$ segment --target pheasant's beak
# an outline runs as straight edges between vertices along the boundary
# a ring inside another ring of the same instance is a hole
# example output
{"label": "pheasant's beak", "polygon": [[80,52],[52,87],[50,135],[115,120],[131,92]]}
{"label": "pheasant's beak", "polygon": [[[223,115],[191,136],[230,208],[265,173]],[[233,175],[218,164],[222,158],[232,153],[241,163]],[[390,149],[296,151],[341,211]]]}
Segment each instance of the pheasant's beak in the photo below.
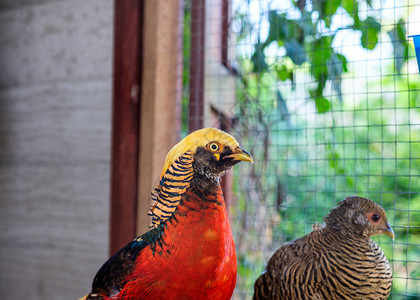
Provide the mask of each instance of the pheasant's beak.
{"label": "pheasant's beak", "polygon": [[395,238],[395,235],[393,230],[390,224],[389,223],[388,221],[386,224],[386,229],[383,230],[383,234],[384,234],[390,237],[394,242]]}
{"label": "pheasant's beak", "polygon": [[234,153],[230,155],[226,156],[226,158],[233,158],[234,160],[251,162],[252,163],[254,162],[252,156],[245,150],[240,147],[237,147]]}

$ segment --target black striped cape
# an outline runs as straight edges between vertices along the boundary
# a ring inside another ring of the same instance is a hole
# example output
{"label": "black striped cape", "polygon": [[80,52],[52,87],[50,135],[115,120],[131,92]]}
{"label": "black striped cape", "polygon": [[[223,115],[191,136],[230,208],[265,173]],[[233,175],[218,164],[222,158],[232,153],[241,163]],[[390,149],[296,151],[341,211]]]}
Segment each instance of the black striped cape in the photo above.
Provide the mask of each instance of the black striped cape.
{"label": "black striped cape", "polygon": [[163,175],[158,185],[157,185],[152,193],[151,197],[154,202],[151,207],[149,214],[153,218],[150,227],[156,227],[171,216],[180,202],[182,196],[189,186],[193,176],[193,151],[188,151],[177,158],[169,167]]}

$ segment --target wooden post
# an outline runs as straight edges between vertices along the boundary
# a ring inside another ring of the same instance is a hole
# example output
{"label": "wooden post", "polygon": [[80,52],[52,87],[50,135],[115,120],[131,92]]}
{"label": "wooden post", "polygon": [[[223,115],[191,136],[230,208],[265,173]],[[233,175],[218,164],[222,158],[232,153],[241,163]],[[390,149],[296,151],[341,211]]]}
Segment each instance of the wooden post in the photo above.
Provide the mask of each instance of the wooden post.
{"label": "wooden post", "polygon": [[179,108],[181,104],[180,93],[181,87],[176,86],[183,83],[177,77],[182,70],[179,65],[183,61],[178,59],[182,52],[182,46],[180,37],[181,31],[180,12],[182,8],[180,0],[156,0],[154,1],[145,1],[144,16],[143,57],[140,129],[140,147],[138,205],[137,212],[138,216],[137,225],[137,234],[147,231],[150,220],[147,214],[150,208],[150,193],[158,182],[166,155],[179,139],[179,126],[181,118]]}
{"label": "wooden post", "polygon": [[228,46],[229,38],[229,30],[230,22],[229,18],[230,2],[232,0],[222,0],[221,3],[221,11],[222,9],[221,16],[221,61],[224,66],[229,69],[230,65],[228,53],[228,49],[229,45]]}
{"label": "wooden post", "polygon": [[204,123],[203,117],[204,113],[204,83],[205,49],[205,0],[192,0],[191,9],[191,52],[190,75],[190,88],[189,111],[189,131],[191,132],[203,127]]}
{"label": "wooden post", "polygon": [[114,253],[129,242],[134,237],[146,231],[149,224],[147,213],[150,207],[150,192],[158,180],[165,157],[170,148],[179,140],[180,130],[180,114],[182,83],[182,41],[181,36],[182,14],[182,0],[167,1],[163,0],[150,1],[138,0],[115,0],[115,34],[113,120],[111,206],[111,218],[110,231],[111,239],[110,252]]}
{"label": "wooden post", "polygon": [[142,26],[143,0],[115,0],[114,65],[113,116],[111,187],[111,210],[110,233],[110,253],[114,253],[129,242],[136,235],[137,211],[138,162],[139,138],[139,110],[141,87]]}

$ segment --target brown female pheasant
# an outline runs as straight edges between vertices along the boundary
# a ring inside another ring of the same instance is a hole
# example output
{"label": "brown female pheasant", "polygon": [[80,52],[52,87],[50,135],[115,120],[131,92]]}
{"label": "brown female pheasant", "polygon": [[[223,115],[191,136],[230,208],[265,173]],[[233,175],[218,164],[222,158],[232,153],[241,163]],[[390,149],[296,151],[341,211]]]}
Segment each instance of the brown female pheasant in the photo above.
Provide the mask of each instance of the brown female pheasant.
{"label": "brown female pheasant", "polygon": [[267,299],[297,300],[302,299],[387,299],[391,290],[392,274],[389,262],[377,244],[369,238],[374,235],[384,234],[394,239],[394,234],[383,208],[371,200],[353,195],[340,202],[325,218],[325,227],[317,229],[305,236],[292,242],[288,242],[275,252],[269,261],[265,273],[259,277],[254,286],[254,300]]}

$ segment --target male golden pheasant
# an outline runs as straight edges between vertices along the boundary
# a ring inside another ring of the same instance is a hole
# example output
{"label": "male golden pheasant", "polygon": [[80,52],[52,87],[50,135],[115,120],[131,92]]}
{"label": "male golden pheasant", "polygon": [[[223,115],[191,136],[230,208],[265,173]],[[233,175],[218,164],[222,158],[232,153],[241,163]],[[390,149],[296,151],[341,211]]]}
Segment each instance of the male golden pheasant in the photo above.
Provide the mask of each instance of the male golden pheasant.
{"label": "male golden pheasant", "polygon": [[269,299],[295,300],[304,299],[354,299],[387,299],[391,290],[392,276],[389,262],[377,244],[371,240],[369,236],[385,234],[394,239],[394,233],[388,221],[384,209],[369,199],[353,196],[340,202],[338,206],[332,209],[325,219],[326,227],[316,229],[308,235],[294,241],[285,244],[275,252],[269,261],[265,273],[259,277],[254,286],[254,300]]}
{"label": "male golden pheasant", "polygon": [[153,229],[132,241],[109,259],[100,269],[94,279],[91,292],[84,298],[88,300],[101,299],[230,299],[236,282],[236,255],[227,213],[219,181],[221,176],[240,161],[253,162],[251,155],[241,148],[236,140],[225,132],[211,128],[205,128],[191,133],[171,149],[166,158],[159,183],[152,194],[154,202],[150,211]]}

